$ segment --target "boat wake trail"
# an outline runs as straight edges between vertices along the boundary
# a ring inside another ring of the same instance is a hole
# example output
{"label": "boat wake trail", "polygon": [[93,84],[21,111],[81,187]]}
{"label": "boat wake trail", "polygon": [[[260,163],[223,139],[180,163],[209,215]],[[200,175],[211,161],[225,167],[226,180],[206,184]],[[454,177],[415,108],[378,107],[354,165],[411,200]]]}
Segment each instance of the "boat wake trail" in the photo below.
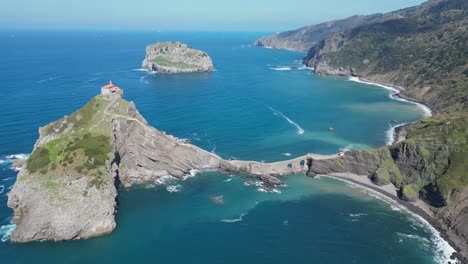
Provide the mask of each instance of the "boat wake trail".
{"label": "boat wake trail", "polygon": [[267,107],[273,112],[273,114],[283,117],[286,120],[291,124],[297,128],[298,134],[302,135],[305,132],[304,129],[295,122],[281,112],[271,107]]}

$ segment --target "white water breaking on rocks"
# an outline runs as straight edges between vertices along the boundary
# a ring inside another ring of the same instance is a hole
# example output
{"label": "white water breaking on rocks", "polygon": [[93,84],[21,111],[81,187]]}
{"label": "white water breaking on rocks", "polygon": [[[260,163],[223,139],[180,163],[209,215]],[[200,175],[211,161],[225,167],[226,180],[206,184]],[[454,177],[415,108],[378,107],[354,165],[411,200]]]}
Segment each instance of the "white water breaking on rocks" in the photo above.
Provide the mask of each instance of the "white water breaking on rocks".
{"label": "white water breaking on rocks", "polygon": [[425,228],[430,231],[432,235],[431,240],[435,246],[434,250],[436,254],[434,258],[437,263],[444,264],[451,262],[452,263],[459,263],[451,259],[452,254],[456,252],[454,248],[445,240],[442,237],[439,231],[438,231],[425,219],[419,215],[410,211],[408,208],[389,197],[372,189],[363,186],[344,179],[339,178],[331,176],[326,176],[347,183],[348,185],[359,189],[363,191],[369,195],[390,205],[391,209],[395,211],[403,211],[410,215],[411,218],[419,222]]}

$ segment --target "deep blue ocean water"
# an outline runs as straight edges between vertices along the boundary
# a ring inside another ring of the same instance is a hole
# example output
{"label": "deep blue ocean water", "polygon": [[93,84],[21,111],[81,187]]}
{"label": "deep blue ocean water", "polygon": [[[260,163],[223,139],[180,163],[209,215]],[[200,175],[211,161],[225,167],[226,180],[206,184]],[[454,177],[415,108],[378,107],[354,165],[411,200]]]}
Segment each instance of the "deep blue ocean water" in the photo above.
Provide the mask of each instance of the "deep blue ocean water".
{"label": "deep blue ocean water", "polygon": [[[88,240],[59,243],[33,243],[18,245],[9,243],[7,234],[12,228],[11,219],[12,211],[6,207],[8,191],[15,181],[16,172],[10,169],[9,154],[29,154],[38,135],[37,128],[75,111],[100,91],[100,86],[111,80],[125,90],[124,97],[135,102],[139,110],[152,126],[181,138],[190,138],[194,144],[225,157],[263,161],[275,161],[312,152],[326,154],[334,153],[342,149],[366,149],[386,144],[390,121],[409,122],[423,118],[423,112],[413,104],[395,101],[389,98],[389,91],[379,87],[352,82],[344,78],[318,76],[300,65],[304,53],[249,47],[250,43],[266,33],[125,32],[71,31],[0,31],[0,191],[0,249],[0,259],[6,263],[27,263],[31,262],[64,263],[142,261],[212,263],[282,263],[286,261],[320,263],[435,263],[444,257],[442,243],[429,227],[417,221],[408,214],[340,181],[328,178],[310,179],[302,175],[291,176],[281,194],[267,194],[241,184],[242,174],[231,178],[215,173],[204,173],[181,183],[181,192],[171,193],[164,188],[121,191],[117,228],[111,235]],[[139,70],[147,44],[165,40],[179,40],[210,53],[217,71],[211,73],[168,75],[152,74]],[[213,197],[222,197],[224,204],[213,204]],[[335,128],[333,134],[327,131],[329,127]]]}

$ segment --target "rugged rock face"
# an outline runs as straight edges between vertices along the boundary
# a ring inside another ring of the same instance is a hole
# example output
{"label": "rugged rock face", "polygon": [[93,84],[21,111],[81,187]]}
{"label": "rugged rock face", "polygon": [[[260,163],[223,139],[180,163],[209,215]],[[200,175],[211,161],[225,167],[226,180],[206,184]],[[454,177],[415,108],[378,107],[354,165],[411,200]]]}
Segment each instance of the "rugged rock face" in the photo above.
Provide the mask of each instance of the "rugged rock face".
{"label": "rugged rock face", "polygon": [[373,23],[385,21],[391,19],[396,19],[400,18],[400,15],[396,13],[391,13],[387,14],[375,14],[364,16],[354,16],[347,18],[304,27],[294,30],[279,33],[263,37],[255,41],[252,45],[256,46],[279,49],[283,49],[299,51],[307,51],[320,41],[323,38],[328,35],[345,31],[352,28]]}
{"label": "rugged rock face", "polygon": [[148,125],[141,115],[137,111],[133,103],[130,103],[128,109],[128,115],[116,116],[112,119],[114,137],[116,141],[116,150],[119,156],[120,162],[120,179],[126,186],[157,181],[160,177],[167,176],[171,176],[179,179],[191,173],[191,170],[202,170],[215,169],[219,168],[220,158],[216,155],[192,145],[165,134]]}
{"label": "rugged rock face", "polygon": [[149,70],[167,74],[175,73],[206,72],[213,71],[214,67],[211,59],[208,54],[202,51],[194,49],[183,43],[175,41],[163,42],[147,46],[146,51],[146,56],[142,63],[142,68]]}
{"label": "rugged rock face", "polygon": [[65,117],[40,129],[40,137],[37,141],[31,156],[23,166],[9,195],[8,206],[14,210],[14,221],[17,226],[11,236],[12,242],[24,242],[38,240],[67,240],[91,237],[111,232],[115,227],[116,200],[117,192],[114,184],[115,172],[115,167],[112,162],[112,152],[110,138],[110,127],[106,125],[105,106],[112,99],[99,96],[90,101],[87,105],[70,116]]}

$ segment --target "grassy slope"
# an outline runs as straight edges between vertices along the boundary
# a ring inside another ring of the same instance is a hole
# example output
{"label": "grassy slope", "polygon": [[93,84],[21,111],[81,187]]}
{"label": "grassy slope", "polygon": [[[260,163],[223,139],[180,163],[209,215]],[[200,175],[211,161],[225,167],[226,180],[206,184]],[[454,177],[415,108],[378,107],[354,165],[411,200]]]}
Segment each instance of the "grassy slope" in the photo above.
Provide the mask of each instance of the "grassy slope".
{"label": "grassy slope", "polygon": [[[111,149],[110,140],[111,130],[110,123],[107,117],[104,113],[110,102],[109,99],[103,96],[97,96],[92,99],[83,107],[74,113],[46,126],[41,129],[41,137],[49,135],[56,135],[55,139],[37,147],[33,152],[27,162],[27,169],[31,174],[27,180],[37,179],[45,188],[51,189],[56,189],[60,187],[65,176],[70,177],[92,177],[89,182],[90,187],[94,186],[99,189],[108,170],[107,166],[111,155]],[[125,112],[129,102],[119,98],[119,109],[111,109],[115,112]]]}
{"label": "grassy slope", "polygon": [[435,177],[425,184],[417,183],[410,186],[417,192],[421,191],[422,196],[429,192],[439,192],[446,201],[451,200],[451,196],[461,191],[468,186],[468,130],[467,126],[468,122],[468,111],[460,111],[447,114],[441,114],[418,122],[408,127],[408,138],[407,142],[417,147],[424,163],[424,169],[433,173]]}

